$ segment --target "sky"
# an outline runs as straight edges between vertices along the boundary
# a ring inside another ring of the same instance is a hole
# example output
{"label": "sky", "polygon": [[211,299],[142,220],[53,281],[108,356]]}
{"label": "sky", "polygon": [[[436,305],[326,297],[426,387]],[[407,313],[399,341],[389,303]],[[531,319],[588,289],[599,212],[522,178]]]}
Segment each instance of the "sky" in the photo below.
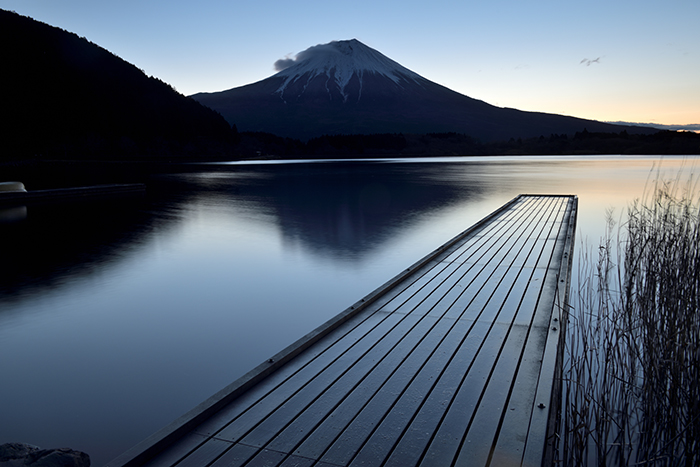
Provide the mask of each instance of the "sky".
{"label": "sky", "polygon": [[666,124],[700,124],[700,0],[594,0],[590,1],[464,0],[401,1],[359,0],[340,2],[313,0],[280,1],[276,0],[204,0],[192,1],[170,0],[0,0],[1,7],[80,35],[169,84],[185,95],[225,90],[259,81],[275,74],[274,63],[281,58],[291,58],[312,45],[355,38],[428,79],[466,95],[502,107],[561,114],[597,120]]}

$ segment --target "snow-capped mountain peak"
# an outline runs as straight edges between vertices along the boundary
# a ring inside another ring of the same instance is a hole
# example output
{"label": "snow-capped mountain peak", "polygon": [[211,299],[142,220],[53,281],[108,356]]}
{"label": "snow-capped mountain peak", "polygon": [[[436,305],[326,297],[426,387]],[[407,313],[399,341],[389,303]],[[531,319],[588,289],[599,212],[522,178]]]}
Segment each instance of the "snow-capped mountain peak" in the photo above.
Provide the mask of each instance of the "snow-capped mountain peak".
{"label": "snow-capped mountain peak", "polygon": [[552,134],[574,134],[581,130],[611,132],[621,130],[608,124],[565,116],[497,107],[457,92],[424,78],[357,40],[348,40],[314,46],[292,57],[280,60],[275,64],[277,73],[258,82],[214,93],[202,93],[191,96],[197,101],[219,112],[240,131],[266,132],[285,137],[307,139],[327,135],[365,135],[389,133],[447,135],[452,133],[469,135],[476,141],[506,141],[513,138],[526,138]]}
{"label": "snow-capped mountain peak", "polygon": [[413,81],[419,84],[424,78],[357,40],[353,39],[344,41],[336,41],[311,47],[301,52],[293,59],[279,59],[275,64],[276,69],[280,70],[274,77],[285,79],[276,91],[284,100],[286,91],[291,84],[296,84],[301,80],[307,85],[312,80],[320,75],[327,76],[328,82],[335,83],[344,100],[348,100],[346,89],[353,76],[356,76],[359,82],[360,91],[358,100],[360,96],[364,77],[369,74],[380,75],[389,79],[400,86],[403,81]]}

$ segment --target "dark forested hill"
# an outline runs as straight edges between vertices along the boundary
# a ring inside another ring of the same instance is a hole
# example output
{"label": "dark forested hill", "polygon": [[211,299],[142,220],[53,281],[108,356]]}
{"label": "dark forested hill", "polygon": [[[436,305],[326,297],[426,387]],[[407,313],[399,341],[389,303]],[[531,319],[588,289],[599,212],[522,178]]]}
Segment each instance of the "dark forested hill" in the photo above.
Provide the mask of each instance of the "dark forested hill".
{"label": "dark forested hill", "polygon": [[0,160],[16,160],[31,157],[77,159],[174,158],[225,154],[230,150],[231,128],[218,113],[180,94],[167,84],[155,78],[146,76],[141,70],[89,41],[74,34],[4,10],[0,10]]}

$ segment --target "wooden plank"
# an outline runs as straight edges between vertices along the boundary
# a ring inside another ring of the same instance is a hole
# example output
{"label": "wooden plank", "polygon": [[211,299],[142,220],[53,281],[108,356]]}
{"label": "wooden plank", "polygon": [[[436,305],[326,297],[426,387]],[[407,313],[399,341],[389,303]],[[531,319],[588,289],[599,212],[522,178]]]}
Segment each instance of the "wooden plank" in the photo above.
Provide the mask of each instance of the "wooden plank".
{"label": "wooden plank", "polygon": [[[432,454],[429,450],[425,463],[429,465],[434,462],[447,462],[452,463],[451,455],[453,458],[459,447],[455,448],[454,441],[462,438],[462,436],[456,436],[455,430],[460,430],[448,416],[441,427],[437,429],[436,438],[433,442]],[[519,273],[523,270],[517,269],[508,269],[505,274],[516,274],[516,278],[507,278],[498,284],[514,284],[504,293],[507,299],[500,305],[496,302],[490,301],[488,302],[498,305],[494,310],[494,315],[486,319],[486,321],[491,321],[495,323],[498,318],[498,322],[507,321],[511,318],[507,315],[509,311],[518,308],[513,305],[508,306],[508,300],[511,299],[518,302],[522,302],[522,298],[516,294],[511,295],[511,291],[515,289],[527,290],[525,285],[530,283],[531,277]],[[469,391],[460,391],[459,395],[464,399],[457,399],[452,402],[464,407],[472,406],[472,413],[463,409],[453,412],[461,414],[458,419],[464,420],[471,413],[472,417],[476,416],[476,411],[473,411],[474,401],[477,394],[473,389],[478,386],[472,384],[468,384],[461,387],[467,387]],[[504,358],[497,358],[502,356],[499,350],[498,356],[493,359],[499,365],[503,366],[505,362],[513,362],[512,358],[508,359]],[[496,418],[493,410],[488,410],[487,418],[490,420]],[[499,383],[507,381],[508,376],[505,374],[498,379]],[[483,398],[487,387],[484,386],[478,399]],[[510,328],[504,336],[507,342],[512,342],[512,335],[510,341],[506,337],[510,332]],[[480,430],[474,433],[484,434],[489,432],[489,430]],[[485,316],[482,312],[480,319],[484,320]],[[434,456],[443,456],[439,461]],[[434,447],[436,442],[439,446],[439,448]],[[505,307],[506,313],[501,313]],[[440,434],[441,430],[447,433]],[[519,280],[522,284],[518,287]],[[401,461],[406,463],[406,458]],[[535,246],[531,242],[529,246]],[[514,256],[513,261],[518,258]],[[471,442],[470,446],[475,444]],[[525,248],[523,251],[528,252]],[[468,423],[471,425],[472,421]]]}
{"label": "wooden plank", "polygon": [[[340,376],[331,381],[319,378],[299,392],[292,401],[271,414],[241,441],[249,445],[267,445],[271,437],[286,429],[291,422],[302,414],[307,414],[312,406],[320,411],[325,412],[336,404],[380,364],[388,359],[403,359],[413,343],[403,338],[416,328],[419,332],[431,325],[434,320],[429,318],[422,319],[412,316],[405,316],[401,323],[403,327],[395,327],[392,334],[388,334],[365,354],[362,359],[346,368]],[[225,431],[218,436],[229,437]],[[306,421],[312,421],[305,417]]]}
{"label": "wooden plank", "polygon": [[[519,196],[476,226],[458,236],[293,346],[272,359],[223,395],[205,404],[205,409],[188,416],[186,424],[190,434],[153,459],[153,465],[263,465],[267,466],[424,465],[498,465],[506,461],[535,461],[544,457],[545,436],[549,413],[535,406],[542,398],[551,401],[561,333],[551,332],[553,320],[562,318],[554,303],[565,304],[576,203],[572,196]],[[121,465],[141,465],[146,456],[161,450],[146,446]],[[182,424],[159,441],[171,443],[177,430],[186,432]]]}
{"label": "wooden plank", "polygon": [[[267,424],[278,428],[283,421],[295,415],[297,409],[292,408],[287,411],[286,419],[284,418],[281,420],[278,415],[277,417],[272,417],[264,421],[263,424]],[[246,444],[255,445],[259,445],[262,441],[256,438],[251,439],[250,434],[243,440]],[[230,428],[221,433],[217,436],[222,436],[226,439],[235,439],[236,437],[231,434],[231,430]],[[307,398],[313,397],[316,393],[309,391],[307,386],[304,391]],[[326,380],[319,382],[321,388],[326,388],[328,384]],[[264,427],[260,427],[256,427],[258,434]],[[304,403],[302,401],[297,400],[297,403]]]}
{"label": "wooden plank", "polygon": [[[401,459],[404,452],[417,451],[414,455],[424,463],[420,465],[450,465],[455,453],[457,447],[453,441],[462,431],[459,426],[464,418],[469,418],[474,410],[476,397],[464,397],[456,400],[454,395],[461,390],[464,396],[474,395],[478,394],[489,373],[491,363],[496,354],[507,329],[503,326],[494,326],[481,322],[477,322],[452,359],[426,397],[420,403],[412,419],[403,421],[404,415],[400,409],[395,410],[386,421],[387,431],[391,431],[394,425],[404,427],[397,435],[401,440],[391,454],[394,460],[390,460],[389,465],[402,465],[394,459]],[[374,444],[379,447],[382,440],[378,437]]]}
{"label": "wooden plank", "polygon": [[[376,450],[374,450],[371,455],[372,458],[377,459],[377,454]],[[385,445],[388,444],[384,441],[386,441],[386,434],[384,433],[382,433],[383,437],[383,442]],[[394,426],[397,424],[393,423],[392,425]],[[506,282],[508,282],[507,280]],[[337,460],[336,461],[337,463]]]}
{"label": "wooden plank", "polygon": [[[406,390],[400,389],[408,387],[417,380],[430,381],[444,364],[444,360],[453,353],[461,341],[457,333],[449,333],[446,328],[454,324],[441,319],[431,331],[433,335],[422,341],[401,367],[401,372],[395,370],[381,379],[381,373],[377,372],[375,376],[383,384],[373,392],[361,390],[353,392],[352,397],[347,399],[320,425],[318,429],[304,440],[303,444],[296,449],[295,453],[303,456],[319,458],[335,442],[340,438],[346,439],[350,436],[349,425],[362,426],[377,424],[372,419],[381,420]],[[441,339],[437,346],[432,340]]]}
{"label": "wooden plank", "polygon": [[[189,455],[183,458],[177,465],[181,467],[200,467],[208,464],[222,455],[228,450],[234,446],[231,443],[214,438],[209,438],[206,442],[202,444]],[[172,464],[164,464],[166,465],[173,465]]]}
{"label": "wooden plank", "polygon": [[258,451],[258,449],[253,447],[239,444],[236,444],[222,455],[209,464],[212,467],[240,467],[246,464]]}
{"label": "wooden plank", "polygon": [[[298,374],[288,383],[282,385],[247,411],[216,435],[220,438],[235,441],[245,436],[261,422],[261,413],[266,418],[279,409],[285,410],[286,406],[295,395],[301,395],[301,397],[311,397],[310,391],[319,391],[331,384],[343,375],[347,369],[356,364],[363,356],[371,351],[358,345],[353,345],[320,372],[310,379],[304,380],[304,374]],[[368,341],[376,340],[373,348],[381,343],[385,345],[389,343],[383,339],[389,331],[398,329],[399,332],[402,326],[409,326],[413,323],[404,316],[390,314],[382,324],[390,324],[392,328],[376,327],[366,336]],[[397,333],[390,335],[389,339],[394,339]],[[294,404],[301,403],[297,399]]]}
{"label": "wooden plank", "polygon": [[149,466],[154,467],[173,465],[193,452],[199,447],[207,442],[209,438],[195,433],[190,433],[181,438],[179,443],[171,445],[160,453],[159,458],[152,460],[149,464]]}
{"label": "wooden plank", "polygon": [[[372,410],[371,413],[376,415],[377,411],[376,410]],[[349,437],[347,436],[343,436],[343,439],[345,440]],[[303,454],[308,455],[310,455],[306,452]],[[392,387],[396,387],[395,383],[393,386],[392,384]]]}
{"label": "wooden plank", "polygon": [[[569,216],[568,221],[560,232],[557,252],[562,258],[558,265],[553,265],[558,270],[555,295],[549,316],[549,324],[537,388],[535,401],[536,407],[532,410],[525,451],[523,458],[523,465],[533,465],[541,460],[542,464],[551,464],[552,454],[552,440],[547,440],[547,434],[552,434],[556,416],[556,408],[558,404],[560,384],[554,384],[560,375],[563,356],[564,340],[562,328],[565,322],[567,310],[573,249],[578,206],[575,198],[567,208]],[[543,303],[546,312],[549,308],[545,306],[550,303]]]}

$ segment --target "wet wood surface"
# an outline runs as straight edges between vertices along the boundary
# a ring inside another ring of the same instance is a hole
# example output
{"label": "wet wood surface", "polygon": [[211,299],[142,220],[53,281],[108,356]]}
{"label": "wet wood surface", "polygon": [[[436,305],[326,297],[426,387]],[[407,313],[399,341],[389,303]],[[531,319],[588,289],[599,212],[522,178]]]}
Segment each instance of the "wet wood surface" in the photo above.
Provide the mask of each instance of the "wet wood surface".
{"label": "wet wood surface", "polygon": [[298,342],[278,363],[273,360],[262,365],[189,416],[126,453],[109,465],[190,466],[464,466],[541,465],[549,444],[547,428],[556,399],[558,356],[562,322],[568,287],[577,204],[574,196],[521,195],[341,314],[341,319],[334,320]]}

